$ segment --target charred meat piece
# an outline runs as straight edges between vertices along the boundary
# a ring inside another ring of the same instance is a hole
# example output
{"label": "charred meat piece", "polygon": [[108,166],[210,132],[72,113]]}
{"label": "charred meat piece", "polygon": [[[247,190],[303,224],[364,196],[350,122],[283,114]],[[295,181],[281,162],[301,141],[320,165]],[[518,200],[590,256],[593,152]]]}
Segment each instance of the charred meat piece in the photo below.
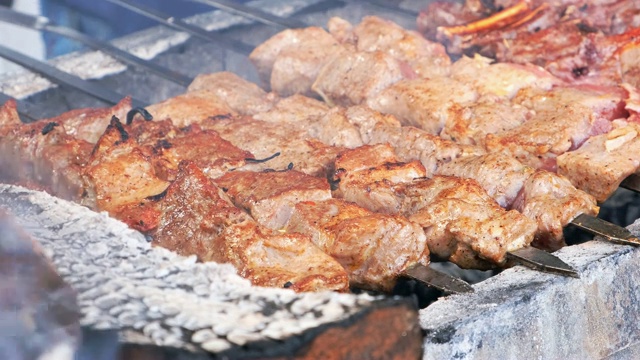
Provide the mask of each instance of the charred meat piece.
{"label": "charred meat piece", "polygon": [[260,121],[244,117],[246,118],[222,119],[212,119],[200,125],[204,128],[217,131],[223,139],[227,140],[236,146],[253,154],[256,159],[271,159],[263,162],[254,161],[246,165],[242,170],[255,171],[270,169],[280,170],[288,168],[290,163],[298,171],[314,176],[326,177],[332,170],[333,163],[337,154],[344,150],[343,148],[329,146],[308,136],[304,131],[274,123]]}
{"label": "charred meat piece", "polygon": [[426,246],[426,239],[421,227],[400,216],[393,216],[373,213],[356,205],[337,199],[331,199],[324,201],[307,201],[298,203],[286,228],[288,232],[297,232],[309,235],[318,247],[342,264],[347,271],[352,285],[369,289],[387,291],[392,290],[398,276],[408,267],[416,263],[429,264],[429,252]]}
{"label": "charred meat piece", "polygon": [[293,212],[295,204],[301,201],[323,201],[331,198],[331,191],[328,182],[324,179],[313,177],[297,171],[292,170],[280,172],[252,172],[238,171],[230,172],[221,177],[214,180],[215,184],[224,190],[226,194],[236,206],[248,210],[255,220],[262,225],[275,230],[283,229]]}
{"label": "charred meat piece", "polygon": [[262,227],[243,211],[233,206],[222,190],[214,185],[210,179],[192,163],[183,162],[177,177],[168,189],[167,194],[162,203],[160,224],[154,238],[157,244],[184,255],[196,255],[201,261],[214,261],[231,263],[237,268],[240,275],[249,279],[254,285],[280,287],[286,286],[297,291],[311,291],[330,290],[345,291],[348,287],[347,274],[340,264],[317,248],[307,236],[299,234],[285,234]]}
{"label": "charred meat piece", "polygon": [[270,86],[272,90],[282,96],[292,95],[297,93],[311,95],[311,87],[322,67],[332,60],[335,56],[345,51],[344,47],[335,40],[336,39],[320,27],[309,27],[302,29],[291,29],[280,32],[254,49],[250,56],[250,60],[254,63],[263,82]]}
{"label": "charred meat piece", "polygon": [[640,136],[639,138],[640,128],[636,123],[621,123],[610,132],[592,137],[576,150],[564,153],[558,157],[558,173],[568,178],[574,186],[592,195],[600,202],[604,202],[618,187],[626,177],[636,172],[640,164]]}

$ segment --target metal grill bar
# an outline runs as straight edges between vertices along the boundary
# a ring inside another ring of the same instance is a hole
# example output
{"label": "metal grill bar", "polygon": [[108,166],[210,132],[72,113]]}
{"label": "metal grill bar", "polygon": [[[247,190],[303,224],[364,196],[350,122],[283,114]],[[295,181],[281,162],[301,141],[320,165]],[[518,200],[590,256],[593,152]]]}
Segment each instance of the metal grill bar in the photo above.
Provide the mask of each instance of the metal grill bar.
{"label": "metal grill bar", "polygon": [[254,47],[251,45],[217,34],[209,32],[202,28],[189,24],[184,21],[145,6],[139,5],[127,0],[105,0],[120,6],[161,23],[176,30],[185,32],[204,40],[217,43],[229,50],[233,51],[246,56],[250,54]]}
{"label": "metal grill bar", "polygon": [[[63,86],[75,89],[90,95],[96,98],[111,104],[117,104],[124,96],[101,86],[93,84],[80,78],[62,71],[50,65],[19,53],[1,45],[0,46],[0,56],[6,59],[41,75]],[[145,106],[145,103],[136,99],[132,99],[133,106],[140,107]]]}
{"label": "metal grill bar", "polygon": [[[402,8],[396,5],[392,2],[387,1],[383,0],[357,0],[354,2],[366,3],[370,4],[382,9],[391,11],[399,15],[415,18],[420,14],[412,10]],[[355,1],[350,1],[353,2]]]}
{"label": "metal grill bar", "polygon": [[57,25],[51,22],[48,18],[40,16],[34,16],[14,11],[0,7],[0,20],[27,28],[50,32],[72,39],[90,47],[110,55],[130,65],[137,66],[148,70],[153,73],[173,82],[186,87],[192,82],[192,78],[146,60],[139,58],[110,44],[85,35],[75,30]]}
{"label": "metal grill bar", "polygon": [[288,28],[301,28],[308,27],[308,25],[301,21],[295,19],[282,17],[271,14],[252,7],[240,4],[233,1],[223,0],[189,0],[196,2],[201,3],[235,14],[260,22],[267,25]]}

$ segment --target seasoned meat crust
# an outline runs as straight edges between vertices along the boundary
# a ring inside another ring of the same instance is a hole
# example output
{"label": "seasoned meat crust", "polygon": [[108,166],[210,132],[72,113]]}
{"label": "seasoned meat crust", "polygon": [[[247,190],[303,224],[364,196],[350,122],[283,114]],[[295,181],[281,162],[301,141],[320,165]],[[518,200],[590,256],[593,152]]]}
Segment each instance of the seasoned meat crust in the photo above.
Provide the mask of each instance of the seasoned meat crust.
{"label": "seasoned meat crust", "polygon": [[318,247],[341,263],[348,272],[351,284],[363,288],[386,291],[391,291],[398,277],[407,267],[416,263],[429,264],[429,252],[426,246],[426,238],[420,226],[411,222],[400,216],[392,216],[374,213],[353,204],[337,199],[330,199],[323,201],[307,201],[298,203],[286,228],[288,232],[297,232],[309,235]]}
{"label": "seasoned meat crust", "polygon": [[263,286],[282,287],[291,283],[290,288],[299,291],[312,291],[329,290],[344,291],[348,289],[348,280],[346,272],[342,266],[315,246],[307,235],[295,234],[285,234],[265,228],[257,223],[246,213],[233,205],[221,189],[216,186],[194,163],[184,162],[180,166],[178,176],[168,189],[161,206],[160,224],[154,238],[156,244],[185,255],[197,255],[200,260],[232,263],[238,270],[239,274],[251,280],[253,284]]}

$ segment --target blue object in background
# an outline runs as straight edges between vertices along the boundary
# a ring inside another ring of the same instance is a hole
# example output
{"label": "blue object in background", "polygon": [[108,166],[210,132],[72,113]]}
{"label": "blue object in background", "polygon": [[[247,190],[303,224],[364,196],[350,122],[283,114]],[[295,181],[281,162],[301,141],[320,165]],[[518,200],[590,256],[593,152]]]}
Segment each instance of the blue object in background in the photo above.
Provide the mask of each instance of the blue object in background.
{"label": "blue object in background", "polygon": [[[58,25],[69,27],[101,40],[110,40],[146,28],[159,24],[143,16],[119,6],[103,0],[41,0],[41,7],[42,15],[50,19]],[[192,2],[180,0],[136,0],[137,4],[153,8],[180,18],[212,10],[213,8]],[[82,49],[82,45],[60,36],[45,32],[44,39],[47,59]]]}

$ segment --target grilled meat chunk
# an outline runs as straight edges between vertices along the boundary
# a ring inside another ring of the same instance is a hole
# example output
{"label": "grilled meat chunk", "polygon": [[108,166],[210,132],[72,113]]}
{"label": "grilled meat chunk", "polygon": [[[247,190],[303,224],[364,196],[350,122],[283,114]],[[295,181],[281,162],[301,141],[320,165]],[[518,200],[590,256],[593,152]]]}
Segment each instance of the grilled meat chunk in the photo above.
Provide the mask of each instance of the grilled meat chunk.
{"label": "grilled meat chunk", "polygon": [[311,87],[323,66],[329,62],[337,55],[345,51],[344,47],[335,40],[336,39],[320,27],[309,27],[302,29],[291,29],[280,32],[254,49],[249,58],[254,63],[263,82],[270,86],[272,90],[282,96],[292,95],[298,93],[311,95]]}
{"label": "grilled meat chunk", "polygon": [[227,195],[235,205],[248,211],[258,223],[271,229],[278,230],[284,228],[293,211],[295,204],[301,201],[323,201],[331,198],[331,191],[328,182],[324,179],[311,176],[294,170],[279,172],[252,172],[238,171],[230,172],[219,178],[214,180],[215,185],[223,189]]}
{"label": "grilled meat chunk", "polygon": [[558,157],[558,173],[568,178],[574,186],[592,195],[600,202],[604,202],[618,187],[626,177],[636,172],[640,164],[640,135],[640,125],[633,123],[616,122],[618,126],[608,133],[592,137],[576,150],[564,153]]}
{"label": "grilled meat chunk", "polygon": [[438,135],[446,124],[450,108],[455,105],[466,106],[474,103],[478,98],[478,94],[465,84],[450,78],[440,77],[425,79],[402,80],[387,88],[374,97],[368,99],[367,104],[373,109],[386,114],[393,114],[404,125],[414,126],[424,130],[433,135]]}
{"label": "grilled meat chunk", "polygon": [[512,207],[529,218],[537,220],[538,226],[535,242],[536,246],[544,249],[555,250],[565,245],[562,233],[563,227],[580,214],[597,215],[599,210],[595,200],[592,196],[576,189],[569,180],[556,174],[545,171],[537,171],[527,179],[519,197],[515,201]]}
{"label": "grilled meat chunk", "polygon": [[218,177],[230,170],[244,166],[247,159],[254,158],[250,152],[240,149],[221,137],[218,133],[212,130],[202,130],[198,125],[194,124],[178,132],[176,136],[170,139],[160,139],[154,144],[153,149],[156,156],[154,164],[157,175],[164,180],[172,181],[175,177],[179,163],[183,160],[189,160],[193,162],[208,176],[213,178]]}
{"label": "grilled meat chunk", "polygon": [[484,155],[470,156],[459,158],[442,165],[436,170],[436,174],[452,176],[476,180],[498,204],[504,208],[510,208],[523,187],[526,180],[532,175],[535,170],[530,167],[524,165],[512,157],[501,153],[490,153]]}
{"label": "grilled meat chunk", "polygon": [[411,184],[404,184],[395,189],[402,199],[401,213],[410,220],[421,225],[426,233],[429,249],[433,255],[450,261],[464,268],[476,268],[481,269],[504,264],[506,260],[506,253],[529,245],[533,239],[537,228],[535,223],[515,210],[505,211],[473,180],[442,176],[436,176],[427,180],[418,180]]}
{"label": "grilled meat chunk", "polygon": [[220,116],[233,116],[237,114],[224,98],[220,97],[210,90],[204,89],[205,90],[192,91],[163,101],[149,106],[145,109],[153,116],[155,120],[161,120],[170,119],[175,126],[181,128],[196,123],[200,123],[211,117]]}
{"label": "grilled meat chunk", "polygon": [[85,193],[81,203],[95,209],[105,211],[116,214],[121,206],[142,201],[146,198],[162,193],[169,186],[168,182],[157,177],[152,162],[153,150],[147,147],[139,146],[134,139],[130,137],[118,119],[114,117],[105,132],[96,145],[85,168],[83,177]]}
{"label": "grilled meat chunk", "polygon": [[344,150],[343,148],[329,146],[317,140],[311,138],[303,131],[284,126],[277,123],[270,123],[247,118],[226,119],[212,120],[201,124],[202,128],[216,130],[222,138],[243,149],[250,152],[258,159],[269,158],[278,153],[280,154],[267,161],[259,162],[252,162],[246,165],[242,170],[258,171],[269,169],[274,169],[278,170],[288,168],[290,163],[297,170],[310,175],[324,177],[331,172],[334,160],[337,154]]}
{"label": "grilled meat chunk", "polygon": [[407,64],[421,77],[442,76],[447,76],[449,72],[450,58],[441,44],[429,41],[416,32],[407,30],[392,22],[375,16],[367,16],[355,27],[340,18],[333,18],[329,20],[328,25],[329,31],[337,38],[344,42],[353,43],[359,51],[373,52],[378,51],[384,52]]}
{"label": "grilled meat chunk", "polygon": [[182,162],[176,179],[167,190],[167,194],[162,203],[160,224],[154,238],[156,244],[185,255],[196,255],[200,261],[228,262],[236,267],[241,276],[248,278],[254,285],[280,287],[287,286],[296,291],[313,291],[328,290],[345,291],[348,287],[347,274],[340,264],[317,248],[306,235],[296,234],[283,234],[260,226],[245,212],[233,206],[222,190],[214,185],[210,179],[192,163]]}
{"label": "grilled meat chunk", "polygon": [[544,92],[523,90],[514,100],[535,111],[535,115],[519,127],[499,133],[486,135],[486,146],[490,152],[503,152],[509,154],[524,163],[535,168],[556,171],[556,157],[579,146],[588,138],[608,131],[611,127],[611,120],[624,115],[622,96],[602,89],[584,89],[563,87]]}
{"label": "grilled meat chunk", "polygon": [[413,73],[394,57],[386,53],[378,51],[374,52],[363,52],[344,52],[336,57],[322,68],[312,86],[313,91],[317,92],[328,104],[346,106],[361,104],[391,85],[405,78],[410,78],[414,77]]}
{"label": "grilled meat chunk", "polygon": [[267,93],[257,85],[242,78],[237,75],[230,72],[219,72],[215,73],[198,75],[188,87],[188,92],[209,91],[213,93],[217,98],[224,100],[231,109],[242,115],[252,115],[268,111],[273,105],[275,97]]}
{"label": "grilled meat chunk", "polygon": [[376,290],[391,291],[399,274],[408,267],[416,263],[429,264],[429,252],[426,246],[426,237],[421,227],[400,216],[393,216],[373,213],[356,205],[337,199],[331,199],[323,201],[306,201],[298,203],[286,228],[288,232],[297,232],[309,235],[318,247],[338,261],[347,270],[351,285]]}

